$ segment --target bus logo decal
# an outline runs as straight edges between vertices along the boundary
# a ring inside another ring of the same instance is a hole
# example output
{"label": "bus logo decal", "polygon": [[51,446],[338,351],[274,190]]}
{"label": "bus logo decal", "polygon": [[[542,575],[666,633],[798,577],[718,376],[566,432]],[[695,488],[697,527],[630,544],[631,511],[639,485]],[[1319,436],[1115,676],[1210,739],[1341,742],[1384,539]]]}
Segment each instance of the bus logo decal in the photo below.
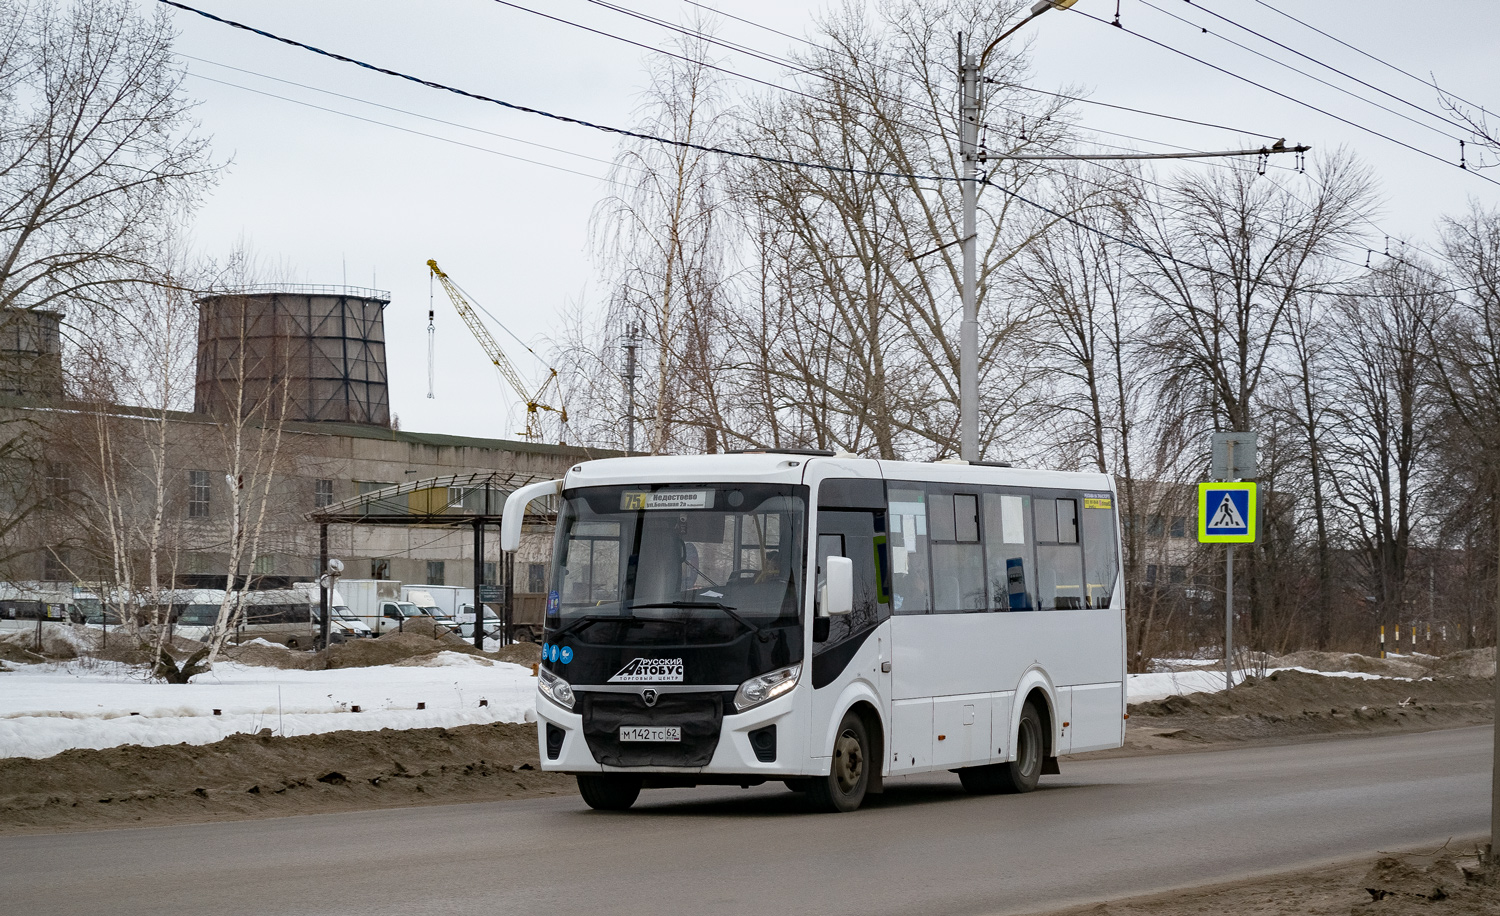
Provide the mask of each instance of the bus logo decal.
{"label": "bus logo decal", "polygon": [[670,682],[681,683],[684,679],[684,667],[682,658],[660,659],[636,658],[629,662],[617,673],[609,679],[609,683]]}

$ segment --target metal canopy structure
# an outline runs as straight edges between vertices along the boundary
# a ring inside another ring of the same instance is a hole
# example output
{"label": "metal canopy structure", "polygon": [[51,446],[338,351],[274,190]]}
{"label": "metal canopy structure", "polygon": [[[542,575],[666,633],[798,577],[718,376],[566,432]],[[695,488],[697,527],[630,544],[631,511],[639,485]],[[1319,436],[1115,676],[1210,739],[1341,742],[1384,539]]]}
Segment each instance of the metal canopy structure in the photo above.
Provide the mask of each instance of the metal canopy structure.
{"label": "metal canopy structure", "polygon": [[[518,487],[550,478],[544,474],[488,472],[465,475],[448,475],[382,488],[313,510],[305,516],[314,523],[444,528],[471,526],[476,523],[499,524],[506,498]],[[555,514],[555,509],[538,500],[533,506],[545,506],[537,515],[540,520]]]}
{"label": "metal canopy structure", "polygon": [[[500,523],[506,499],[515,489],[550,478],[545,474],[489,472],[464,475],[447,475],[378,489],[307,512],[306,518],[320,526],[320,571],[328,571],[328,525],[336,524],[436,528],[472,527],[474,540],[473,582],[475,597],[474,647],[483,647],[484,631],[482,606],[487,603],[501,603],[504,644],[512,642],[514,577],[513,555],[507,554],[498,569],[499,600],[485,601],[483,546],[485,527]],[[556,516],[555,497],[531,503],[540,510],[527,513],[540,523]],[[325,578],[321,593],[323,645],[329,640],[329,579]]]}

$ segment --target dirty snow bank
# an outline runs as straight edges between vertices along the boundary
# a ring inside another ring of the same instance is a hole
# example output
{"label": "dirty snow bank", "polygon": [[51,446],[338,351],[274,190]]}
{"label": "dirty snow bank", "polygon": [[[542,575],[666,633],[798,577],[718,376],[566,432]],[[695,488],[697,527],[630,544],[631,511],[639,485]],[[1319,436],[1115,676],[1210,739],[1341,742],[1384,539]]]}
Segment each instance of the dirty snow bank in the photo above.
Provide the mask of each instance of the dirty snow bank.
{"label": "dirty snow bank", "polygon": [[534,681],[529,668],[445,651],[423,664],[310,671],[221,663],[186,686],[146,682],[137,669],[117,663],[78,661],[59,664],[9,665],[0,674],[0,757],[47,757],[70,748],[103,748],[124,745],[210,744],[234,733],[269,730],[278,735],[305,735],[341,730],[406,729],[534,720]]}

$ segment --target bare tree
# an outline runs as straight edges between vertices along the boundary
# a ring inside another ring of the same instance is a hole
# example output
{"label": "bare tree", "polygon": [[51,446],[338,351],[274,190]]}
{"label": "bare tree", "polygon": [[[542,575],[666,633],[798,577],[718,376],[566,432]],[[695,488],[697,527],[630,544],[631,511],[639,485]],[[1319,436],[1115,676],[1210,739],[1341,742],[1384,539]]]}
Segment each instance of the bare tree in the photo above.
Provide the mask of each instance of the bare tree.
{"label": "bare tree", "polygon": [[1370,594],[1375,597],[1380,623],[1399,625],[1406,610],[1408,557],[1425,507],[1418,490],[1437,422],[1436,394],[1429,382],[1429,346],[1450,307],[1446,278],[1420,262],[1391,262],[1371,276],[1356,295],[1341,296],[1335,303],[1331,337],[1347,343],[1331,348],[1329,384],[1334,424],[1326,449],[1336,472],[1330,479],[1347,536],[1357,548]]}
{"label": "bare tree", "polygon": [[[612,174],[613,194],[596,208],[595,227],[601,254],[610,271],[610,316],[605,326],[616,340],[631,323],[640,329],[646,345],[640,356],[648,382],[641,397],[646,406],[646,448],[654,454],[685,446],[717,451],[718,344],[728,221],[722,216],[721,165],[718,156],[687,145],[712,146],[724,136],[725,101],[715,72],[706,62],[707,44],[699,38],[679,41],[679,56],[656,59],[637,126],[642,132],[678,141],[682,146],[630,139],[621,146]],[[699,435],[683,439],[693,429]]]}
{"label": "bare tree", "polygon": [[[890,457],[957,454],[959,288],[961,216],[957,183],[921,177],[957,175],[959,167],[953,40],[957,34],[996,35],[1020,7],[939,0],[881,4],[872,15],[850,3],[818,21],[819,41],[797,64],[816,78],[800,92],[766,99],[747,115],[746,142],[788,161],[830,166],[749,163],[739,172],[737,188],[759,225],[771,233],[761,253],[784,261],[785,266],[762,274],[785,284],[772,300],[795,307],[774,325],[782,346],[770,354],[789,405],[809,405],[803,421],[816,442]],[[994,288],[1008,261],[1047,226],[988,184],[982,191],[979,233],[981,448],[993,448],[1004,425],[1036,407],[1030,387],[1037,374],[1019,340],[1020,322]],[[1067,134],[1067,122],[1055,100],[1043,102],[1015,88],[1026,67],[1024,56],[1003,46],[991,69],[981,117],[992,182],[1014,189],[1038,183],[1045,170],[1006,154],[1055,144]]]}
{"label": "bare tree", "polygon": [[159,274],[158,250],[175,220],[214,179],[217,168],[209,159],[207,139],[192,135],[191,105],[180,90],[184,72],[170,51],[174,33],[165,8],[144,17],[126,0],[80,0],[76,2],[0,0],[0,135],[0,308],[42,308],[63,300],[71,311],[109,308],[120,284],[155,281]]}
{"label": "bare tree", "polygon": [[[1210,430],[1251,430],[1268,418],[1262,396],[1275,386],[1263,386],[1277,377],[1288,322],[1300,293],[1325,285],[1328,257],[1357,236],[1362,211],[1371,200],[1371,180],[1365,168],[1341,153],[1317,161],[1301,196],[1284,186],[1261,178],[1253,168],[1228,166],[1209,173],[1184,175],[1161,190],[1142,190],[1149,205],[1141,209],[1131,231],[1143,254],[1137,278],[1155,313],[1149,328],[1162,413],[1172,418],[1180,434],[1205,443]],[[1248,552],[1250,599],[1250,639],[1259,639],[1269,606],[1268,591],[1274,584],[1260,554],[1281,546],[1268,538]],[[1264,504],[1269,511],[1289,503],[1276,497],[1274,480],[1263,473]],[[1207,457],[1201,443],[1193,451]]]}

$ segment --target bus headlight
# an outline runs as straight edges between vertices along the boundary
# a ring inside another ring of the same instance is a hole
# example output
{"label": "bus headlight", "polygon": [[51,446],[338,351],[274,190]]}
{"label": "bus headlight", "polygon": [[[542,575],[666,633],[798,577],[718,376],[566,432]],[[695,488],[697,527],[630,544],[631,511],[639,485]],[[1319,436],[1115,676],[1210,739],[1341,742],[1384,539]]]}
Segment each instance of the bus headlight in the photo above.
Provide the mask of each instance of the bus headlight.
{"label": "bus headlight", "polygon": [[737,710],[742,712],[767,702],[790,691],[796,684],[801,668],[801,663],[773,671],[748,680],[739,687],[733,701]]}
{"label": "bus headlight", "polygon": [[550,700],[563,708],[572,710],[575,700],[575,695],[571,686],[568,682],[546,670],[538,668],[538,685],[540,692]]}

